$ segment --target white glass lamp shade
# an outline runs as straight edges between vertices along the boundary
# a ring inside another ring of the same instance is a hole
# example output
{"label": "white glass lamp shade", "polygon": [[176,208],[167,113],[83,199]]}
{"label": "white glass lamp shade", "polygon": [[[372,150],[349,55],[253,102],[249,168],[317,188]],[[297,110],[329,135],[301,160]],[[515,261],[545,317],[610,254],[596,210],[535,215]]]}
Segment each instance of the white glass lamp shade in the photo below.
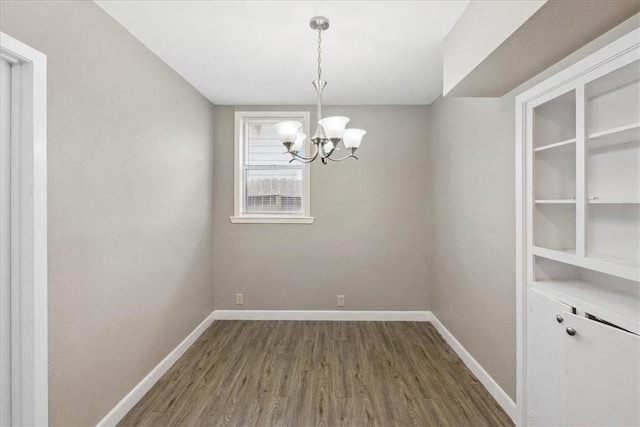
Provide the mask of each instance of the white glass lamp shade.
{"label": "white glass lamp shade", "polygon": [[293,121],[282,121],[284,122],[279,122],[272,126],[276,132],[283,143],[294,143],[302,126],[301,122]]}
{"label": "white glass lamp shade", "polygon": [[358,148],[360,145],[363,137],[367,132],[361,129],[345,129],[343,136],[343,142],[346,148]]}
{"label": "white glass lamp shade", "polygon": [[296,139],[294,143],[291,148],[292,153],[293,152],[298,152],[302,146],[307,136],[303,133],[302,132],[298,132]]}
{"label": "white glass lamp shade", "polygon": [[345,130],[346,125],[351,120],[347,117],[341,116],[330,116],[322,119],[318,121],[318,124],[321,125],[325,132],[326,137],[330,139],[341,139]]}

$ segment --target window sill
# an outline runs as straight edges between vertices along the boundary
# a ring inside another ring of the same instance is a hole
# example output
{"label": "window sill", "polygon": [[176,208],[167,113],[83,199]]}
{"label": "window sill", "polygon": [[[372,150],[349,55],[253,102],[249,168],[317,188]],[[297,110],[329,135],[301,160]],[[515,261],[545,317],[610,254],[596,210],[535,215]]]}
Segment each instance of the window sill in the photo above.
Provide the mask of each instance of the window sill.
{"label": "window sill", "polygon": [[235,216],[229,217],[231,223],[238,224],[312,224],[315,218],[306,216],[260,216],[256,215],[254,216]]}

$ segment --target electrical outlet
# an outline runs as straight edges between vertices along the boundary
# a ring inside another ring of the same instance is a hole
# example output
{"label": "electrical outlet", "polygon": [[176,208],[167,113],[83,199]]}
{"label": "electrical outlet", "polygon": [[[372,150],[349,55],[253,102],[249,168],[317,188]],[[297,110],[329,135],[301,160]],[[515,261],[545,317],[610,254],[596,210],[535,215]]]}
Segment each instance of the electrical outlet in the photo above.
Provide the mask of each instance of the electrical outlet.
{"label": "electrical outlet", "polygon": [[237,293],[235,297],[235,304],[238,305],[242,305],[243,303],[243,294],[241,293]]}
{"label": "electrical outlet", "polygon": [[344,307],[345,305],[345,296],[343,295],[337,295],[337,307]]}

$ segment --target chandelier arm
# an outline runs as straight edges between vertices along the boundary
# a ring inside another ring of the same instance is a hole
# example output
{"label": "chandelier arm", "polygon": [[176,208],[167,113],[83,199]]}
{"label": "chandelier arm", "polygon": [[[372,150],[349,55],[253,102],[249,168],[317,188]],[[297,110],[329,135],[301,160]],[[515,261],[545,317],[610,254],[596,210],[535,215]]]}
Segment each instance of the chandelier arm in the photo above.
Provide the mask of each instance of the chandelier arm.
{"label": "chandelier arm", "polygon": [[306,164],[312,163],[315,159],[302,160],[294,157],[292,157],[289,161],[289,163],[293,163],[295,161]]}
{"label": "chandelier arm", "polygon": [[288,162],[290,163],[294,160],[297,160],[306,163],[308,163],[316,159],[319,153],[318,144],[314,144],[316,145],[314,154],[312,156],[308,157],[304,157],[297,154],[298,153],[288,152],[288,153],[292,155],[292,159]]}
{"label": "chandelier arm", "polygon": [[360,159],[356,156],[352,154],[350,154],[342,158],[336,159],[329,156],[326,157],[326,159],[336,162],[340,162],[350,158],[354,158],[354,159],[358,160]]}
{"label": "chandelier arm", "polygon": [[292,163],[294,161],[298,161],[304,163],[310,163],[314,161],[317,157],[318,156],[315,156],[307,158],[300,156],[296,154],[290,153],[292,154],[292,158],[289,161],[289,163]]}
{"label": "chandelier arm", "polygon": [[333,154],[333,151],[326,156],[326,158],[332,161],[337,161],[335,162],[343,161],[349,158],[354,158],[358,161],[360,159],[356,156],[354,154],[357,149],[357,147],[347,147],[347,151],[350,153],[346,156],[341,158],[335,158],[331,157],[331,154]]}
{"label": "chandelier arm", "polygon": [[334,145],[331,151],[327,152],[324,150],[324,146],[323,144],[320,150],[320,154],[321,158],[329,158],[335,151],[339,151],[340,150],[337,146],[337,143],[339,142],[335,142],[331,141],[335,144]]}

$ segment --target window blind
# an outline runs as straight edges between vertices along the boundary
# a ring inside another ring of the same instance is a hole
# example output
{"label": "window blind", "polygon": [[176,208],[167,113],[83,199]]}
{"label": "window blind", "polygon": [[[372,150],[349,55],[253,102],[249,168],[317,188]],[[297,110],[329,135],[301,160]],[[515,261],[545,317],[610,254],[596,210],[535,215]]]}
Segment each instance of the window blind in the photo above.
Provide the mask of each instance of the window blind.
{"label": "window blind", "polygon": [[303,214],[303,172],[305,165],[297,162],[289,163],[290,156],[282,154],[286,151],[273,128],[274,123],[284,120],[293,120],[290,118],[258,118],[245,120],[243,129],[244,149],[243,175],[244,185],[244,213],[253,213],[276,214],[280,213],[293,214]]}

